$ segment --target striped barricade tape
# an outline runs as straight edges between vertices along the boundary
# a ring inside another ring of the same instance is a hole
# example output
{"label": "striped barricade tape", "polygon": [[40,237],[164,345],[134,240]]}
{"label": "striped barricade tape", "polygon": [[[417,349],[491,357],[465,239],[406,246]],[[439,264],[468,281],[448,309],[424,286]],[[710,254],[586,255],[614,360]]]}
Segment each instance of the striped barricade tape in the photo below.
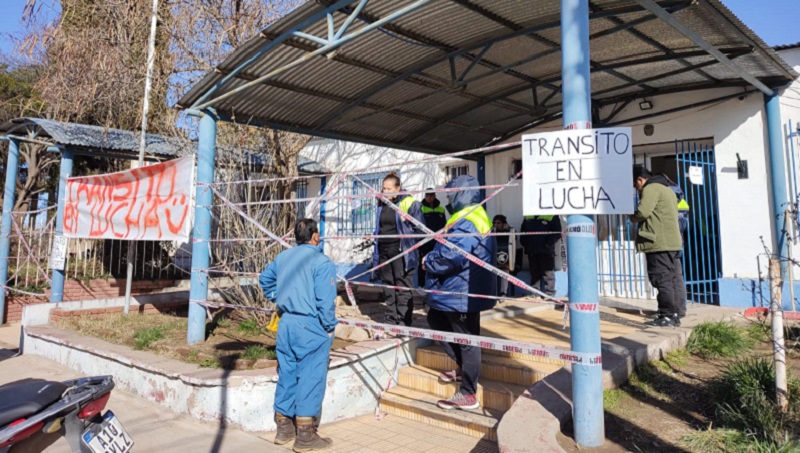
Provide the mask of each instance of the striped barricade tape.
{"label": "striped barricade tape", "polygon": [[[602,365],[602,355],[598,353],[582,353],[536,343],[532,343],[488,337],[432,330],[423,328],[400,326],[352,319],[338,318],[339,324],[379,332],[411,337],[478,347],[482,349],[489,349],[511,353],[524,354],[543,359],[590,366]],[[270,314],[276,310],[259,307],[243,306],[205,300],[189,300],[204,307],[241,309],[262,312]]]}

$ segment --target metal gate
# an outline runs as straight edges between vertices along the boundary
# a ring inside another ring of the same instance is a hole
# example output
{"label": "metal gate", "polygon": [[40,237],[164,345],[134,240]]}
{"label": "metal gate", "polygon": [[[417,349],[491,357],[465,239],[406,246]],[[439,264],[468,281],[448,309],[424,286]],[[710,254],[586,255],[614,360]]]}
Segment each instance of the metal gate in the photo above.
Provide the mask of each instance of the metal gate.
{"label": "metal gate", "polygon": [[689,222],[684,239],[683,268],[688,300],[703,303],[719,303],[718,281],[721,273],[721,250],[719,238],[719,221],[716,174],[715,169],[714,150],[712,146],[684,141],[676,141],[677,182],[683,191],[690,208]]}

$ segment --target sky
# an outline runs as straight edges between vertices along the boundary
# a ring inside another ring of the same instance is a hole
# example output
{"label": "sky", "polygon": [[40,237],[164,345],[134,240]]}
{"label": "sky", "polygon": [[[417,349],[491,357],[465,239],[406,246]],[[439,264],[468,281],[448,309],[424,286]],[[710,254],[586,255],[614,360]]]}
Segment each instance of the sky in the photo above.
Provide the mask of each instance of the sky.
{"label": "sky", "polygon": [[[759,35],[770,46],[796,43],[800,42],[800,0],[722,0],[742,21]],[[7,53],[13,52],[13,44],[7,35],[19,32],[22,27],[20,22],[26,0],[0,0],[0,52]],[[57,4],[57,0],[37,0],[43,7],[52,10],[52,4]]]}

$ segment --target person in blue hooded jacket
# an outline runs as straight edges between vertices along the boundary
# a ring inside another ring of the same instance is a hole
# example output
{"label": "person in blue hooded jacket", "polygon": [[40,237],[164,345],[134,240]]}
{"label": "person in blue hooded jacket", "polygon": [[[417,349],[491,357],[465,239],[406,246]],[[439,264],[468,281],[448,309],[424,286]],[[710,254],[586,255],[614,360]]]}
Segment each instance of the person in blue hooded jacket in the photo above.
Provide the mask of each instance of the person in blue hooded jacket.
{"label": "person in blue hooded jacket", "polygon": [[[376,216],[375,235],[390,236],[375,240],[373,252],[373,267],[382,264],[396,257],[415,245],[418,239],[391,237],[399,235],[421,233],[411,222],[402,218],[400,214],[380,201]],[[378,270],[378,275],[385,285],[391,285],[412,288],[414,284],[414,277],[419,261],[419,251],[415,250],[399,258],[395,259]],[[383,288],[387,310],[385,319],[387,324],[398,325],[402,322],[407,326],[411,326],[413,311],[413,297],[411,291]],[[407,213],[424,224],[420,203],[410,195],[387,197],[403,211]],[[401,182],[396,173],[390,173],[382,180],[382,193],[396,193],[402,191]]]}
{"label": "person in blue hooded jacket", "polygon": [[[494,237],[485,235],[491,231],[493,224],[485,210],[479,203],[481,199],[477,181],[473,176],[463,175],[450,182],[446,187],[464,189],[449,196],[447,208],[452,214],[446,225],[447,233],[468,234],[464,236],[452,236],[448,238],[450,242],[485,262],[494,265],[496,257],[496,243]],[[426,270],[426,289],[460,293],[495,295],[496,279],[492,273],[438,242],[432,251],[423,258],[423,265]],[[480,312],[494,308],[496,300],[448,294],[427,294],[426,302],[430,309],[427,316],[429,326],[435,330],[465,334],[480,335]],[[457,363],[458,369],[441,373],[439,379],[444,382],[460,382],[460,388],[451,398],[438,401],[438,406],[444,409],[476,409],[479,405],[476,395],[481,363],[481,348],[451,343],[441,343],[446,353]]]}
{"label": "person in blue hooded jacket", "polygon": [[295,438],[294,451],[311,451],[330,447],[332,443],[330,439],[320,437],[316,431],[325,391],[330,351],[337,322],[335,315],[335,298],[337,294],[335,266],[318,245],[320,240],[317,224],[313,219],[302,219],[295,225],[295,237],[298,245],[279,254],[266,268],[259,277],[259,283],[267,299],[274,301],[281,316],[276,341],[276,350],[278,362],[278,380],[276,388],[274,407],[277,430],[275,443],[281,445]]}

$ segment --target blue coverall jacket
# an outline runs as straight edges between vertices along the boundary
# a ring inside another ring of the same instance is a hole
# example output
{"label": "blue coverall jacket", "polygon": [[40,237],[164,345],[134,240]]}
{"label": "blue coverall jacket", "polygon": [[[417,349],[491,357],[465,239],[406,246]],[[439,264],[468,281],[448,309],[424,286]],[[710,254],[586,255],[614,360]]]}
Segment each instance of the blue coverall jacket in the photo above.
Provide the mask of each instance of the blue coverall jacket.
{"label": "blue coverall jacket", "polygon": [[332,335],[338,322],[335,316],[336,278],[335,265],[319,248],[306,243],[280,253],[266,268],[259,277],[259,283],[266,297],[276,303],[281,314],[276,343],[279,379],[276,390],[274,410],[286,416],[314,417],[320,413],[324,397]]}
{"label": "blue coverall jacket", "polygon": [[[426,269],[426,289],[441,290],[451,292],[490,295],[494,295],[497,278],[492,273],[469,261],[463,256],[437,242],[433,250],[423,258]],[[476,225],[467,218],[463,218],[451,224],[447,229],[447,233],[470,234],[470,236],[449,236],[448,241],[493,266],[496,260],[496,243],[494,237],[481,235]],[[428,293],[425,301],[430,307],[441,311],[466,313],[488,310],[495,306],[496,300],[454,295],[432,294]],[[470,188],[479,185],[473,176],[460,176],[445,187],[464,187],[468,188],[448,197],[451,201],[452,211],[451,222],[459,216],[459,212],[463,210],[469,211],[481,201],[479,190]]]}

